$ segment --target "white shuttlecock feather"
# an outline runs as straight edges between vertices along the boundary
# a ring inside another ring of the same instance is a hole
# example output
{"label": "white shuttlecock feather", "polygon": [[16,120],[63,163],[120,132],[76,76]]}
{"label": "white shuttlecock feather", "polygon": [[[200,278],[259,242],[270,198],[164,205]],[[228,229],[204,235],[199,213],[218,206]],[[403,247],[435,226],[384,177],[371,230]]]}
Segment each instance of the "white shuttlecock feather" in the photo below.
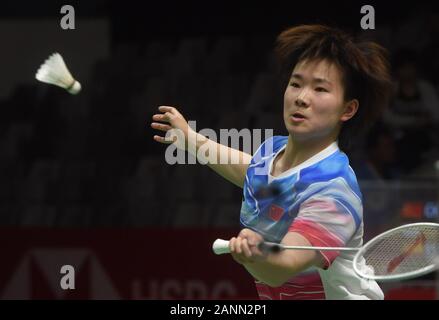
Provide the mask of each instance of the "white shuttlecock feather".
{"label": "white shuttlecock feather", "polygon": [[81,85],[78,81],[74,79],[67,67],[62,57],[59,53],[54,53],[50,55],[40,67],[35,75],[36,79],[42,82],[55,85],[66,89],[69,93],[74,94],[78,94],[81,89]]}

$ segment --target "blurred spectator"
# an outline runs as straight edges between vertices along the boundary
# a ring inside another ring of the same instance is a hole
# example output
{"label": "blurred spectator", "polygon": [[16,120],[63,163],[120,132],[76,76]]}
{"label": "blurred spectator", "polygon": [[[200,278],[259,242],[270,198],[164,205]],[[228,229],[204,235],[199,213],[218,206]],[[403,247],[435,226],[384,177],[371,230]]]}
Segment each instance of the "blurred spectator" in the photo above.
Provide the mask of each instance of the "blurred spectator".
{"label": "blurred spectator", "polygon": [[426,28],[425,33],[429,35],[429,40],[426,47],[422,50],[422,56],[423,58],[421,62],[422,70],[425,75],[430,82],[434,85],[437,92],[439,92],[439,80],[437,76],[439,72],[439,9],[435,11],[430,12],[427,18],[427,24]]}
{"label": "blurred spectator", "polygon": [[377,123],[370,131],[363,143],[361,154],[355,154],[351,157],[352,165],[359,181],[360,186],[363,197],[363,206],[365,230],[365,239],[369,240],[372,237],[395,225],[394,220],[399,205],[398,198],[399,200],[398,188],[394,188],[395,184],[400,182],[401,173],[398,166],[399,160],[397,157],[396,142],[392,131],[382,123]]}
{"label": "blurred spectator", "polygon": [[439,122],[439,99],[432,84],[423,79],[419,76],[418,67],[419,63],[417,54],[413,51],[408,49],[403,49],[395,54],[393,63],[395,80],[396,80],[395,94],[389,108],[384,117],[385,123],[395,130],[397,141],[397,157],[403,173],[407,174],[416,167],[423,161],[423,156],[431,150],[437,143],[436,133]]}
{"label": "blurred spectator", "polygon": [[361,159],[353,160],[353,166],[359,180],[388,180],[398,178],[399,174],[397,164],[395,140],[390,130],[380,123],[375,126],[367,137],[364,145],[365,154],[361,156]]}

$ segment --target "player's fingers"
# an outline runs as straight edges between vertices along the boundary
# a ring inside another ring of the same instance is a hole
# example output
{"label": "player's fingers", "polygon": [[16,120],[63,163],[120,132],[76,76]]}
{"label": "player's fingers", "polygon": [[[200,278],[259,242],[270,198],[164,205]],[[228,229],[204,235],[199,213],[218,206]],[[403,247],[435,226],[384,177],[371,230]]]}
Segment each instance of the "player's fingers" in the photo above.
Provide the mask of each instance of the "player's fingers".
{"label": "player's fingers", "polygon": [[242,241],[242,248],[244,255],[248,258],[250,258],[252,255],[252,253],[248,244],[247,238],[246,240],[245,237]]}
{"label": "player's fingers", "polygon": [[176,116],[170,112],[168,111],[163,114],[157,114],[153,115],[153,119],[154,121],[171,122]]}
{"label": "player's fingers", "polygon": [[159,111],[167,113],[166,112],[172,113],[171,114],[175,115],[179,114],[178,110],[174,107],[168,106],[159,106]]}
{"label": "player's fingers", "polygon": [[167,114],[155,114],[152,116],[152,120],[155,121],[169,122],[170,119],[165,115]]}
{"label": "player's fingers", "polygon": [[238,236],[244,238],[248,237],[247,236],[247,229],[242,229],[239,234]]}
{"label": "player's fingers", "polygon": [[171,119],[176,118],[180,118],[184,119],[184,116],[179,112],[177,108],[168,106],[161,106],[160,108],[159,106],[159,111],[163,112],[167,112],[171,114],[172,115]]}
{"label": "player's fingers", "polygon": [[174,141],[171,141],[164,138],[166,137],[157,136],[159,135],[155,135],[154,134],[153,139],[156,141],[160,143],[166,144],[170,144],[174,142],[175,140],[174,138]]}
{"label": "player's fingers", "polygon": [[176,117],[170,112],[166,112],[163,116],[163,117],[166,121],[170,122]]}
{"label": "player's fingers", "polygon": [[235,252],[238,254],[242,254],[242,238],[238,237],[236,239],[235,248]]}
{"label": "player's fingers", "polygon": [[229,240],[229,248],[231,253],[234,253],[235,251],[235,243],[236,239],[237,238],[233,237]]}
{"label": "player's fingers", "polygon": [[[232,246],[233,248],[233,252],[232,249],[230,253],[232,257],[237,263],[243,264],[245,262],[242,255],[237,253],[236,250],[236,238],[234,238]],[[230,245],[229,246],[230,248]]]}
{"label": "player's fingers", "polygon": [[242,229],[240,232],[239,237],[244,238],[242,239],[247,239],[248,243],[251,244],[252,244],[254,236],[254,234],[248,229]]}
{"label": "player's fingers", "polygon": [[151,123],[151,127],[154,129],[155,129],[166,132],[172,129],[172,127],[168,125],[159,123],[152,122],[154,123]]}
{"label": "player's fingers", "polygon": [[254,246],[259,242],[258,238],[260,237],[252,231],[248,229],[242,229],[240,232],[239,237],[247,239],[248,243],[250,246]]}

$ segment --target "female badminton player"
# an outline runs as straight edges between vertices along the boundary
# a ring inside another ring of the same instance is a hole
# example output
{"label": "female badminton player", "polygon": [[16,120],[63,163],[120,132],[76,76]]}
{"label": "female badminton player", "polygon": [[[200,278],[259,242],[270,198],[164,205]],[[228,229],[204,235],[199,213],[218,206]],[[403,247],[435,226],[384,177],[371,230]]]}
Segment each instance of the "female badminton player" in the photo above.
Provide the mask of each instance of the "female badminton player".
{"label": "female badminton player", "polygon": [[[357,40],[341,30],[321,25],[304,25],[287,29],[278,36],[276,50],[285,76],[283,118],[289,136],[275,136],[265,141],[252,156],[219,144],[200,135],[189,128],[186,121],[176,108],[165,106],[159,107],[160,113],[153,115],[152,127],[165,132],[176,128],[183,132],[187,141],[183,148],[197,150],[205,144],[217,150],[216,161],[211,157],[207,165],[229,181],[243,188],[243,200],[240,215],[242,230],[237,236],[230,239],[229,246],[233,258],[255,278],[258,294],[261,299],[384,299],[383,292],[375,281],[360,279],[351,267],[354,253],[334,251],[285,250],[278,253],[267,253],[259,251],[258,244],[263,240],[298,246],[351,247],[361,247],[363,240],[363,221],[362,196],[354,173],[350,166],[348,156],[342,151],[347,142],[370,126],[379,116],[387,103],[391,86],[386,50],[376,43]],[[221,153],[241,161],[237,164],[218,164]],[[155,135],[154,140],[163,143],[171,143],[163,137]],[[260,192],[268,188],[278,192]]]}

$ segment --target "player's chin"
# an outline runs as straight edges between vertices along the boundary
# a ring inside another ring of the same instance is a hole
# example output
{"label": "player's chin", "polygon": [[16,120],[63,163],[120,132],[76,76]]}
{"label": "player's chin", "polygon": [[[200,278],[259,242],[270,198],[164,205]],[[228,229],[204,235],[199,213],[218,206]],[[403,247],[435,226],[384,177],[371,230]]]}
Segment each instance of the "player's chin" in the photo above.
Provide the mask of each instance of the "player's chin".
{"label": "player's chin", "polygon": [[296,125],[292,124],[286,123],[286,126],[285,126],[290,135],[299,138],[299,137],[303,137],[305,138],[310,135],[311,131],[309,127],[305,126]]}

